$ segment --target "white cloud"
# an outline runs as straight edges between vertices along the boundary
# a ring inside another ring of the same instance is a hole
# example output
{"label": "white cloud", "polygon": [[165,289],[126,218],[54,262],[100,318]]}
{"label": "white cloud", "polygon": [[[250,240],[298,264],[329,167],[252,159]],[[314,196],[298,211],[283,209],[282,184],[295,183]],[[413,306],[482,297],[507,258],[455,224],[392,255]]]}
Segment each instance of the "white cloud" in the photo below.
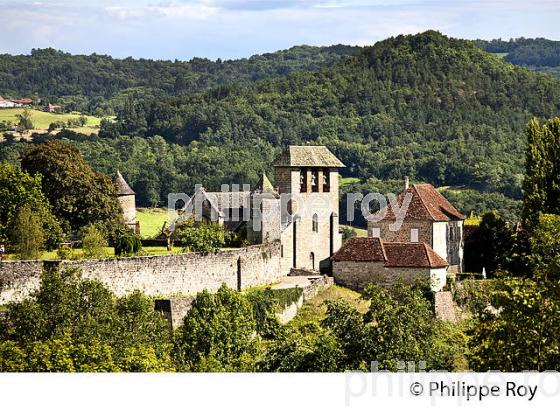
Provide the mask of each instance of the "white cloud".
{"label": "white cloud", "polygon": [[131,56],[158,58],[185,59],[195,56],[214,58],[240,57],[289,47],[298,44],[327,45],[339,43],[366,45],[393,35],[421,32],[428,29],[436,29],[450,35],[467,38],[526,37],[541,36],[560,40],[560,27],[556,24],[555,2],[540,0],[533,2],[496,0],[414,1],[360,0],[182,0],[102,0],[94,2],[87,0],[62,0],[50,1],[42,0],[40,5],[30,0],[2,4],[0,16],[0,52],[27,53],[32,48],[51,46],[75,53],[105,53],[120,57]]}

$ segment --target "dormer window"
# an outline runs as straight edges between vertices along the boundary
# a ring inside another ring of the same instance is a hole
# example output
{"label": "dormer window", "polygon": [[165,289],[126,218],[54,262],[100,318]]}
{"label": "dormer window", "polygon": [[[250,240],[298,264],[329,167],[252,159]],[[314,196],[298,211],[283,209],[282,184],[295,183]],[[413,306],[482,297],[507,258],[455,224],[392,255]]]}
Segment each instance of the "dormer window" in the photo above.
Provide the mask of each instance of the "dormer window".
{"label": "dormer window", "polygon": [[419,229],[417,228],[412,228],[410,232],[411,232],[410,239],[411,242],[415,243],[419,242]]}

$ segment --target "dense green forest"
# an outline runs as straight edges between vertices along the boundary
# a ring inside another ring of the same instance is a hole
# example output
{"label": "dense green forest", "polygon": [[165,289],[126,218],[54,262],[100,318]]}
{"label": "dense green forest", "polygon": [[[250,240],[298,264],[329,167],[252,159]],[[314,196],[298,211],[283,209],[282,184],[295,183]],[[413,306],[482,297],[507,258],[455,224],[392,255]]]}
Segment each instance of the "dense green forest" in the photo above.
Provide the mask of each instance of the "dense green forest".
{"label": "dense green forest", "polygon": [[73,55],[53,49],[33,49],[29,55],[0,55],[0,95],[16,97],[40,97],[52,102],[64,104],[65,109],[86,112],[99,115],[112,114],[115,108],[121,106],[128,93],[144,97],[158,97],[196,92],[236,83],[248,83],[266,78],[282,77],[296,71],[313,70],[332,65],[343,56],[353,54],[359,48],[345,45],[335,45],[328,47],[297,46],[289,49],[238,60],[214,61],[203,58],[194,58],[189,61],[169,61],[127,58],[116,59],[106,55]]}
{"label": "dense green forest", "polygon": [[[141,88],[104,88],[86,81],[79,92],[99,92],[111,98],[121,98],[121,104],[116,104],[116,122],[104,121],[98,137],[80,136],[67,131],[57,135],[74,141],[95,169],[108,173],[121,169],[136,191],[140,205],[165,205],[168,192],[192,192],[195,183],[201,183],[210,189],[217,189],[221,183],[255,183],[259,172],[271,171],[270,164],[282,147],[291,144],[322,144],[328,146],[347,166],[343,175],[358,177],[360,181],[350,186],[352,190],[385,192],[406,174],[414,180],[456,187],[448,193],[464,212],[498,209],[510,219],[517,218],[523,175],[526,124],[532,117],[547,118],[558,115],[560,108],[560,80],[549,75],[514,66],[482,50],[470,41],[449,38],[437,32],[429,31],[422,34],[391,38],[359,50],[353,55],[339,58],[351,50],[340,46],[323,50],[329,56],[313,54],[319,49],[295,48],[287,53],[308,50],[310,57],[292,63],[289,75],[279,69],[279,58],[263,57],[263,70],[240,74],[232,68],[230,77],[223,73],[197,76],[203,84],[187,93],[176,93],[171,85],[181,77],[162,72],[151,80],[149,71],[139,76],[138,83],[121,85]],[[22,143],[3,143],[0,157],[16,162]],[[206,62],[208,66],[250,67],[255,57],[244,62]],[[181,64],[139,60],[139,67]],[[82,58],[117,64],[127,61],[91,56]],[[140,78],[154,86],[148,93]],[[102,78],[111,70],[99,71]],[[72,85],[81,84],[79,75]]]}
{"label": "dense green forest", "polygon": [[555,75],[560,76],[560,41],[555,41],[542,38],[528,39],[522,37],[517,39],[511,39],[508,41],[497,39],[489,41],[483,40],[476,40],[475,43],[484,50],[493,53],[498,53],[504,56],[504,60],[516,65],[520,65],[541,71],[545,71]]}

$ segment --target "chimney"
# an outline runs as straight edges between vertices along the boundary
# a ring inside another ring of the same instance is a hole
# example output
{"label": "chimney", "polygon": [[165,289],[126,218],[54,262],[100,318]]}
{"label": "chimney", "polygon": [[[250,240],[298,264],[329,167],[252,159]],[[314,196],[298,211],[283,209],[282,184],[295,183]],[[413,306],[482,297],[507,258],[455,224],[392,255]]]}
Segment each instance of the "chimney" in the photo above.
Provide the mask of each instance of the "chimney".
{"label": "chimney", "polygon": [[409,178],[408,176],[404,176],[404,191],[407,191],[409,188]]}

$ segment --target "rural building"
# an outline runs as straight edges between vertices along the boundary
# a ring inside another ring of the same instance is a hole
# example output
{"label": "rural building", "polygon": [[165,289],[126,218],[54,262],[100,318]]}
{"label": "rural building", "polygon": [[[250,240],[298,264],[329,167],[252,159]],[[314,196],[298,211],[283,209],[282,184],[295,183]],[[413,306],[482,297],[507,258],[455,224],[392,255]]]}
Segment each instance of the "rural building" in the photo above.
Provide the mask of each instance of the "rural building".
{"label": "rural building", "polygon": [[21,105],[10,100],[7,100],[0,96],[0,108],[12,108],[21,106]]}
{"label": "rural building", "polygon": [[[368,225],[368,236],[374,238],[381,238],[385,243],[393,242],[425,243],[439,255],[449,263],[449,273],[458,273],[462,271],[464,242],[463,237],[463,224],[465,217],[439,192],[431,184],[415,184],[411,188],[405,176],[404,191],[397,197],[395,209],[391,204],[371,216]],[[403,219],[402,225],[397,229],[394,223],[397,219],[395,215],[396,209],[401,209],[407,194],[410,201],[404,215],[400,215]]]}
{"label": "rural building", "polygon": [[133,230],[138,233],[140,228],[137,220],[136,219],[136,214],[135,193],[125,180],[120,171],[117,171],[117,175],[114,181],[117,188],[118,201],[121,207],[126,225]]}
{"label": "rural building", "polygon": [[33,103],[33,100],[29,98],[21,98],[19,99],[12,99],[11,101],[17,104],[24,105],[29,105]]}
{"label": "rural building", "polygon": [[432,291],[439,291],[445,286],[448,262],[440,256],[426,243],[394,242],[386,242],[378,238],[353,237],[348,239],[341,248],[332,258],[332,269],[335,283],[357,290],[362,290],[368,285],[373,283],[388,287],[400,280],[410,284],[419,279],[429,280]]}

